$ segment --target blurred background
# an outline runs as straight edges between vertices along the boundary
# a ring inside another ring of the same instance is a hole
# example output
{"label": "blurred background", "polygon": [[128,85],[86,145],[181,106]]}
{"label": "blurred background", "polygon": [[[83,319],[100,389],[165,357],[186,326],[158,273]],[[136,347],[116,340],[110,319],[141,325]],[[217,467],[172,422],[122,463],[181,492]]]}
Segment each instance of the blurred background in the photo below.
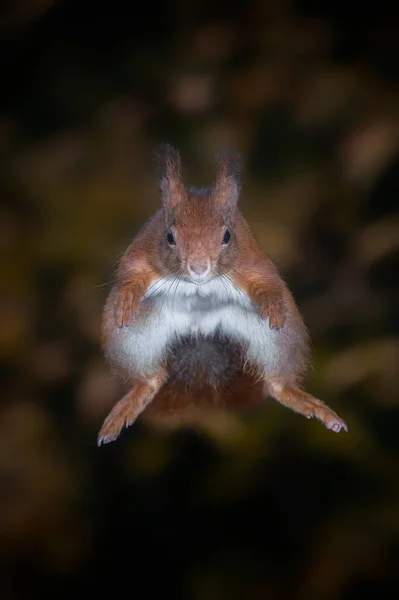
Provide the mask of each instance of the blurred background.
{"label": "blurred background", "polygon": [[[106,597],[126,591],[129,597],[217,600],[398,598],[399,587],[399,314],[398,310],[399,174],[399,26],[386,1],[370,4],[283,0],[155,2],[144,5],[48,0],[8,0],[0,8],[0,190],[1,305],[0,340],[2,386],[0,416],[0,599]],[[186,183],[207,186],[213,179],[213,157],[219,145],[239,148],[246,162],[241,207],[260,242],[291,287],[312,336],[313,361],[305,387],[331,405],[348,423],[350,433],[336,435],[269,400],[242,416],[205,424],[203,432],[157,433],[140,422],[125,432],[117,443],[97,448],[96,432],[121,391],[105,363],[99,345],[100,314],[120,256],[140,226],[160,204],[152,166],[152,147],[163,140],[178,146],[184,158]]]}

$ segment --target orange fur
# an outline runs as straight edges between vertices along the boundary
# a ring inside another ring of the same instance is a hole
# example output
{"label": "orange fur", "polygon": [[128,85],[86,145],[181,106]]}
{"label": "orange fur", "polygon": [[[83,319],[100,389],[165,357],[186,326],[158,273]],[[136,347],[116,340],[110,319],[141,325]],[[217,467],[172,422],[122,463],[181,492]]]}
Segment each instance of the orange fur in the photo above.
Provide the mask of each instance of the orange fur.
{"label": "orange fur", "polygon": [[[140,231],[121,259],[117,274],[117,281],[105,304],[102,327],[102,342],[108,361],[133,386],[107,417],[99,434],[99,444],[116,439],[123,427],[131,425],[143,410],[145,418],[155,423],[188,423],[192,414],[190,407],[237,409],[258,402],[269,394],[282,404],[307,417],[316,417],[329,429],[337,432],[347,428],[343,420],[319,400],[302,391],[300,385],[307,366],[308,354],[308,339],[307,332],[293,297],[270,259],[264,255],[237,206],[239,191],[239,159],[230,153],[224,152],[218,155],[216,180],[213,189],[185,189],[181,176],[181,163],[179,153],[169,146],[162,146],[158,155],[162,207]],[[220,369],[227,353],[231,372],[228,381],[221,381],[219,385],[209,384],[207,371],[193,363],[197,373],[183,386],[173,378],[169,349],[181,336],[183,346],[178,351],[185,357],[184,335],[196,335],[196,330],[213,340],[221,327],[227,338],[226,344],[219,345]]]}

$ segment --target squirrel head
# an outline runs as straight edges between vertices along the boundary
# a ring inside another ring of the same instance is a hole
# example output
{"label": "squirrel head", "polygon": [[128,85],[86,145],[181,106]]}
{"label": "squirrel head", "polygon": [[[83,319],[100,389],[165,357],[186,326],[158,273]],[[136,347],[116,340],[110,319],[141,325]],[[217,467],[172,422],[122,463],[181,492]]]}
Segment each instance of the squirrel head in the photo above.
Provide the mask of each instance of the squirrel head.
{"label": "squirrel head", "polygon": [[160,247],[162,263],[167,272],[197,284],[204,283],[221,274],[225,274],[233,265],[238,252],[238,242],[235,232],[235,224],[240,187],[241,158],[230,150],[220,150],[216,157],[216,176],[214,186],[210,188],[197,189],[193,188],[185,188],[181,173],[181,159],[177,150],[170,145],[164,144],[157,149],[156,159],[160,181],[160,189],[164,215],[165,228]]}

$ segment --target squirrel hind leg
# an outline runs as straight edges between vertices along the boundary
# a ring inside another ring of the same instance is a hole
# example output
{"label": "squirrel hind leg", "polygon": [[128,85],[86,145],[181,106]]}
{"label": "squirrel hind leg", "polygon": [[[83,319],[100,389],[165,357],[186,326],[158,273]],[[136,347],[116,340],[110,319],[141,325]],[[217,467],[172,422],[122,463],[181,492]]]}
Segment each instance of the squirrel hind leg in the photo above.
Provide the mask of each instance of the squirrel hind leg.
{"label": "squirrel hind leg", "polygon": [[343,430],[348,431],[348,428],[344,420],[339,417],[333,410],[328,407],[325,403],[300,389],[300,388],[283,384],[273,380],[267,382],[266,389],[268,394],[285,406],[309,419],[314,417],[324,424],[326,428],[337,433]]}
{"label": "squirrel hind leg", "polygon": [[150,403],[165,381],[166,376],[164,371],[160,371],[157,375],[147,380],[140,381],[134,384],[127,394],[119,401],[115,405],[105,420],[99,432],[97,440],[98,446],[114,441],[118,438],[123,428],[131,426],[146,407]]}

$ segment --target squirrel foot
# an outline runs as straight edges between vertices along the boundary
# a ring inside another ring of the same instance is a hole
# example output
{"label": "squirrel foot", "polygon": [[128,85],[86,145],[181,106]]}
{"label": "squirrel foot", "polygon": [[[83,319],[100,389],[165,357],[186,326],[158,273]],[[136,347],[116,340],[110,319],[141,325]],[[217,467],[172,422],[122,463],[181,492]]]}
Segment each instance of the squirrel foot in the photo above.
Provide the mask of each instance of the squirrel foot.
{"label": "squirrel foot", "polygon": [[286,319],[286,309],[282,298],[271,296],[265,293],[257,295],[256,302],[262,319],[269,319],[269,325],[271,329],[280,330],[283,326]]}
{"label": "squirrel foot", "polygon": [[120,434],[123,428],[131,426],[136,420],[141,413],[151,401],[160,388],[166,377],[166,373],[161,369],[155,376],[144,381],[139,381],[135,383],[128,393],[115,405],[105,420],[99,432],[97,442],[99,446],[116,440]]}
{"label": "squirrel foot", "polygon": [[118,438],[123,428],[132,425],[140,413],[141,411],[137,410],[130,393],[129,393],[118,402],[111,411],[105,420],[98,435],[98,446],[114,441]]}
{"label": "squirrel foot", "polygon": [[268,381],[267,388],[268,393],[282,404],[309,419],[314,417],[324,424],[327,429],[337,433],[343,430],[347,432],[348,428],[344,420],[339,417],[336,413],[320,400],[305,392],[299,388],[281,384],[275,381]]}
{"label": "squirrel foot", "polygon": [[118,328],[127,327],[132,323],[139,311],[140,299],[130,288],[126,288],[119,291],[118,292],[116,297],[114,306],[115,316],[115,323]]}

